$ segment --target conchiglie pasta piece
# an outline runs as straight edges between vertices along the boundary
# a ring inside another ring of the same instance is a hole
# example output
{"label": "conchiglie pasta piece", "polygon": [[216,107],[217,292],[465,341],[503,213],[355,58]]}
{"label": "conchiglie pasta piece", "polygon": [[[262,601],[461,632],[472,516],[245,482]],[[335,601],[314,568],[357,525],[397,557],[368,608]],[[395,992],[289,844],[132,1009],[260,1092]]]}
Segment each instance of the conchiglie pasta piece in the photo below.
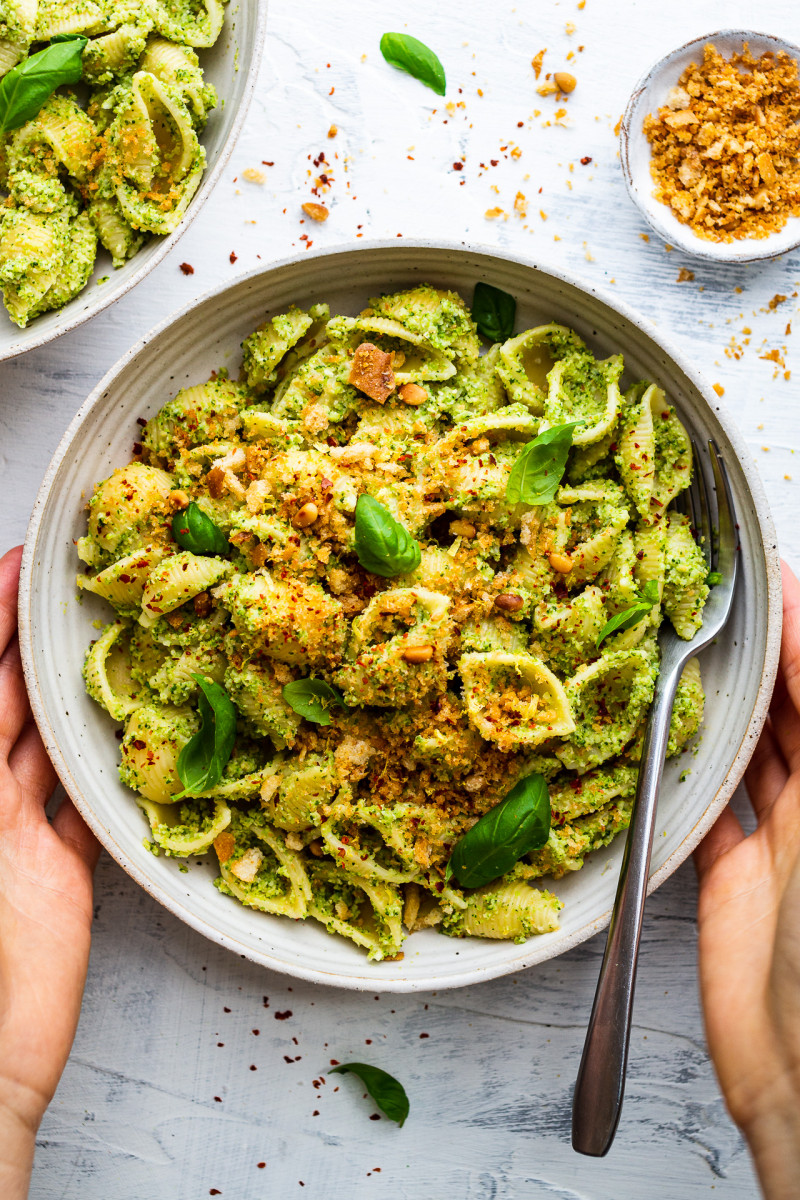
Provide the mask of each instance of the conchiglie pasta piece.
{"label": "conchiglie pasta piece", "polygon": [[569,355],[555,364],[548,377],[548,393],[544,405],[545,418],[549,426],[581,420],[581,425],[572,432],[572,444],[581,447],[600,441],[614,429],[622,404],[618,383],[623,369],[622,355],[616,355],[599,363],[588,353]]}
{"label": "conchiglie pasta piece", "polygon": [[108,669],[108,659],[116,643],[128,632],[128,626],[122,622],[116,622],[106,627],[99,639],[88,649],[83,668],[83,673],[87,691],[90,697],[103,706],[116,721],[122,721],[144,703],[143,690],[130,686],[126,692],[116,690],[109,678]]}
{"label": "conchiglie pasta piece", "polygon": [[158,468],[135,462],[117,469],[108,479],[97,485],[89,505],[89,538],[102,549],[116,556],[129,555],[141,546],[146,528],[155,521],[164,526],[169,512],[167,500],[174,485],[172,476]]}
{"label": "conchiglie pasta piece", "polygon": [[84,78],[97,85],[108,83],[134,69],[145,48],[150,27],[149,21],[145,20],[141,23],[129,23],[121,25],[116,30],[91,40],[84,50],[82,55]]}
{"label": "conchiglie pasta piece", "polygon": [[652,499],[651,503],[655,511],[661,513],[678,494],[690,486],[692,470],[692,453],[691,442],[685,428],[672,407],[667,403],[663,393],[656,389],[657,394],[651,402],[655,443],[656,465]]}
{"label": "conchiglie pasta piece", "polygon": [[23,207],[0,210],[0,284],[6,309],[12,321],[22,328],[46,307],[44,298],[57,279],[64,262],[68,247],[70,220],[74,208],[67,205],[58,211],[38,213]]}
{"label": "conchiglie pasta piece", "polygon": [[275,659],[309,669],[338,658],[342,651],[347,628],[341,604],[335,597],[330,596],[317,584],[307,584],[296,578],[278,579],[263,571],[256,574],[234,577],[221,588],[218,598],[220,603],[229,610],[237,630],[245,643]]}
{"label": "conchiglie pasta piece", "polygon": [[665,552],[665,579],[663,593],[664,609],[679,637],[689,641],[701,627],[703,610],[710,590],[707,581],[708,566],[703,552],[694,539],[688,517],[681,514],[670,513],[668,519]]}
{"label": "conchiglie pasta piece", "polygon": [[150,572],[142,596],[142,611],[138,621],[146,628],[155,623],[162,615],[171,611],[223,579],[232,569],[229,563],[222,559],[197,555],[184,551],[167,558]]}
{"label": "conchiglie pasta piece", "polygon": [[558,505],[570,509],[570,533],[563,551],[572,563],[571,569],[563,578],[568,589],[581,586],[598,575],[613,557],[619,538],[629,521],[629,512],[623,491],[618,485],[604,480],[595,480],[576,488],[560,488],[557,497]]}
{"label": "conchiglie pasta piece", "polygon": [[645,650],[636,649],[610,653],[583,667],[566,682],[565,689],[575,720],[575,727],[569,740],[555,752],[567,769],[584,772],[618,754],[633,737],[652,700],[658,665]]}
{"label": "conchiglie pasta piece", "polygon": [[590,585],[574,596],[560,600],[554,597],[540,603],[534,611],[534,627],[548,656],[561,670],[571,672],[575,670],[589,657],[593,657],[597,639],[608,618],[604,594],[600,587]]}
{"label": "conchiglie pasta piece", "polygon": [[215,842],[224,889],[247,907],[299,919],[307,915],[312,896],[310,883],[301,853],[288,849],[282,837],[263,820],[234,812],[230,825]]}
{"label": "conchiglie pasta piece", "polygon": [[678,684],[670,725],[667,753],[668,757],[677,755],[698,731],[703,718],[705,697],[702,682],[699,661],[696,657],[689,660],[685,666]]}
{"label": "conchiglie pasta piece", "polygon": [[198,125],[204,124],[208,113],[217,103],[216,92],[212,85],[205,83],[196,52],[191,47],[174,43],[163,38],[155,37],[150,40],[140,63],[140,69],[173,86],[179,91]]}
{"label": "conchiglie pasta piece", "polygon": [[66,3],[62,0],[39,0],[35,36],[35,41],[49,41],[57,35],[90,35],[102,32],[109,28],[109,20],[103,8],[93,0],[80,0],[80,2]]}
{"label": "conchiglie pasta piece", "polygon": [[284,830],[297,832],[309,829],[321,823],[323,818],[319,813],[320,806],[331,803],[340,785],[332,755],[310,754],[299,764],[289,765],[283,770],[277,792],[266,806],[272,823]]}
{"label": "conchiglie pasta piece", "polygon": [[574,730],[574,721],[563,685],[541,660],[531,655],[495,651],[487,653],[468,653],[459,660],[459,670],[464,686],[464,699],[470,720],[481,735],[504,751],[525,747],[534,747],[551,738],[568,736]]}
{"label": "conchiglie pasta piece", "polygon": [[244,388],[230,380],[219,378],[205,383],[182,389],[146,424],[142,438],[142,445],[156,454],[174,457],[177,450],[204,445],[211,439],[231,439],[235,437],[241,422],[240,412],[249,399]]}
{"label": "conchiglie pasta piece", "polygon": [[111,255],[114,268],[120,267],[137,252],[144,242],[144,236],[136,230],[124,216],[116,198],[101,197],[91,200],[87,210],[97,232],[99,242]]}
{"label": "conchiglie pasta piece", "polygon": [[557,361],[566,354],[585,349],[584,344],[574,332],[563,326],[552,324],[530,329],[503,343],[500,348],[497,371],[511,400],[525,404],[533,413],[540,414],[544,412],[544,406],[549,388],[548,377]]}
{"label": "conchiglie pasta piece", "polygon": [[653,385],[637,384],[626,395],[624,412],[617,438],[617,449],[614,457],[622,482],[638,513],[648,521],[653,515],[651,501],[655,477],[656,455],[652,405],[653,400],[660,411],[664,404],[663,393]]}
{"label": "conchiglie pasta piece", "polygon": [[347,655],[349,660],[334,676],[335,683],[343,690],[347,703],[354,705],[373,704],[382,707],[398,707],[417,702],[432,691],[444,692],[447,684],[447,651],[452,640],[453,626],[449,616],[451,602],[448,596],[419,587],[390,589],[375,596],[362,614],[353,621]]}
{"label": "conchiglie pasta piece", "polygon": [[196,731],[197,723],[193,716],[147,704],[137,709],[128,720],[121,746],[121,761],[119,771],[122,782],[151,801],[168,804],[184,789],[177,772],[177,761],[182,750]]}
{"label": "conchiglie pasta piece", "polygon": [[482,888],[468,896],[466,909],[454,920],[444,920],[444,931],[452,935],[522,941],[533,935],[551,932],[558,928],[558,915],[564,904],[550,892],[535,888],[523,880],[503,880]]}
{"label": "conchiglie pasta piece", "polygon": [[480,343],[472,317],[462,297],[455,292],[436,288],[428,284],[421,284],[416,287],[370,299],[369,307],[360,313],[360,318],[387,319],[402,327],[406,337],[418,337],[435,349],[453,352],[458,359],[472,363],[479,357]]}
{"label": "conchiglie pasta piece", "polygon": [[154,843],[169,856],[180,857],[200,855],[206,852],[231,822],[231,809],[221,800],[214,802],[196,800],[170,805],[159,804],[141,797],[138,802],[148,818]]}
{"label": "conchiglie pasta piece", "polygon": [[638,772],[637,768],[623,764],[593,770],[579,776],[563,776],[550,782],[549,788],[553,823],[558,826],[597,811],[606,806],[619,797],[627,799],[635,794]]}
{"label": "conchiglie pasta piece", "polygon": [[171,41],[199,48],[207,48],[213,46],[220,34],[224,18],[224,0],[155,0],[152,12],[158,32]]}
{"label": "conchiglie pasta piece", "polygon": [[357,876],[384,883],[400,884],[421,879],[422,869],[416,862],[407,863],[394,849],[389,848],[372,812],[369,805],[353,805],[345,800],[333,806],[320,831],[327,853],[333,856],[338,865]]}
{"label": "conchiglie pasta piece", "polygon": [[136,609],[140,606],[146,581],[153,568],[161,562],[168,553],[167,548],[148,546],[139,551],[120,559],[95,575],[77,575],[77,584],[80,589],[93,593],[107,600],[118,610]]}
{"label": "conchiglie pasta piece", "polygon": [[658,584],[660,599],[663,593],[665,573],[665,560],[667,525],[666,519],[660,517],[649,525],[640,527],[634,533],[635,561],[635,578],[640,587],[651,581]]}
{"label": "conchiglie pasta piece", "polygon": [[399,888],[386,883],[368,879],[326,864],[314,864],[310,868],[313,896],[308,915],[324,925],[328,932],[344,936],[366,950],[370,959],[378,961],[396,956],[403,942],[402,920],[403,898]]}

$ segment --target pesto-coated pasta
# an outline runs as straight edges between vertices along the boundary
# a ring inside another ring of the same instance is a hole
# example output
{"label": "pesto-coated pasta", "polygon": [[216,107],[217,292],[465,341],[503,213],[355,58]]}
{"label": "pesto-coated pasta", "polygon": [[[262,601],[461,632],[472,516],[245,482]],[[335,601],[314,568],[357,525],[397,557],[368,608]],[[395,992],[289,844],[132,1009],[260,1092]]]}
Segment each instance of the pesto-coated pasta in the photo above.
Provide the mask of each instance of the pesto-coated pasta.
{"label": "pesto-coated pasta", "polygon": [[95,266],[98,244],[110,254],[114,268],[121,267],[151,234],[169,234],[178,226],[198,187],[205,168],[205,152],[197,137],[217,103],[216,89],[205,81],[196,48],[211,48],[222,30],[226,0],[1,0],[0,5],[0,78],[55,37],[87,37],[81,54],[82,78],[77,90],[64,84],[47,98],[37,114],[20,126],[0,135],[0,289],[9,318],[22,328],[41,313],[63,307],[86,286]]}
{"label": "pesto-coated pasta", "polygon": [[[86,689],[124,727],[120,772],[149,818],[151,852],[177,857],[215,852],[221,893],[259,912],[315,920],[380,960],[400,955],[406,931],[435,928],[447,936],[523,939],[555,930],[562,901],[531,881],[576,871],[630,822],[644,727],[659,668],[658,629],[665,614],[685,639],[698,630],[708,589],[704,557],[686,518],[665,508],[691,478],[690,442],[662,390],[648,382],[621,388],[622,356],[597,361],[575,332],[554,323],[523,332],[483,354],[466,304],[453,292],[423,285],[372,299],[360,316],[331,316],[325,303],[271,315],[244,340],[241,379],[221,373],[181,389],[139,432],[140,455],[96,486],[88,505],[88,533],[78,544],[81,589],[108,601],[118,615],[87,652]],[[456,843],[533,773],[547,781],[552,816],[548,841],[481,888],[463,888],[446,871]],[[215,786],[187,796],[177,773],[178,756],[198,729],[198,677],[223,687],[237,714],[236,741]],[[508,502],[508,479],[524,448],[550,427],[578,421],[563,478],[545,503]],[[686,751],[702,720],[703,692],[697,659],[691,659],[678,686],[668,753]],[[195,88],[194,63],[156,39],[146,60],[164,87]],[[654,605],[634,624],[602,636],[609,619],[636,609],[645,588]],[[174,9],[202,25],[211,10],[183,0]],[[368,546],[356,512],[372,513]]]}

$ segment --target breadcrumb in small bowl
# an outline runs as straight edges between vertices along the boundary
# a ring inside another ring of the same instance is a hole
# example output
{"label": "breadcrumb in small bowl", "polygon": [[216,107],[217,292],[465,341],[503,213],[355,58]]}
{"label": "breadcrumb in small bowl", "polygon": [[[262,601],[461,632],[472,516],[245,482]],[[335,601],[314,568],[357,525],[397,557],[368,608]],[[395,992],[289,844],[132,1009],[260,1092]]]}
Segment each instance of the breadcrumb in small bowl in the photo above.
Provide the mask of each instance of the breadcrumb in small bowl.
{"label": "breadcrumb in small bowl", "polygon": [[632,92],[620,126],[620,160],[629,194],[651,227],[667,242],[694,256],[719,262],[744,263],[776,257],[800,246],[800,46],[771,35],[745,30],[720,30],[695,39],[672,51],[646,72]]}

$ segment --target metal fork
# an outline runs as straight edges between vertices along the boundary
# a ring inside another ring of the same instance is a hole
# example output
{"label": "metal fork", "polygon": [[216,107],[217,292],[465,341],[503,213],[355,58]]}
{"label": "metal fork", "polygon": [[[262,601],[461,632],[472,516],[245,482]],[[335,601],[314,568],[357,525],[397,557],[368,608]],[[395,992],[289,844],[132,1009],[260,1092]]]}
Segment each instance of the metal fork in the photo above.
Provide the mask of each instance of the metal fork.
{"label": "metal fork", "polygon": [[660,630],[661,665],[645,733],[636,794],[604,956],[573,1097],[572,1146],[578,1153],[603,1157],[611,1147],[620,1117],[623,1099],[638,955],[658,799],[663,772],[671,716],[678,682],[685,664],[717,636],[729,618],[737,581],[739,552],[738,528],[727,472],[716,443],[708,441],[709,455],[714,484],[715,502],[710,495],[701,458],[693,444],[694,472],[687,499],[690,519],[700,538],[710,571],[719,572],[721,581],[713,586],[703,614],[703,625],[689,642],[680,640],[666,620]]}

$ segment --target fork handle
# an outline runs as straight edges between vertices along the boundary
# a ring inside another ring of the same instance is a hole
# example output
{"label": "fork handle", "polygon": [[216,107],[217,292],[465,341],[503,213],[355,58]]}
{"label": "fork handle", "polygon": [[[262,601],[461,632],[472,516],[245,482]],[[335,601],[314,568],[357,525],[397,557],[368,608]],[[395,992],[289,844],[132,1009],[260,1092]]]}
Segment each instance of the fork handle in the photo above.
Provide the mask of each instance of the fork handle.
{"label": "fork handle", "polygon": [[671,715],[682,661],[659,675],[646,728],[636,793],[604,955],[573,1098],[572,1143],[574,1150],[590,1156],[604,1156],[611,1147],[620,1117],[623,1099],[638,955],[658,799],[663,772]]}

